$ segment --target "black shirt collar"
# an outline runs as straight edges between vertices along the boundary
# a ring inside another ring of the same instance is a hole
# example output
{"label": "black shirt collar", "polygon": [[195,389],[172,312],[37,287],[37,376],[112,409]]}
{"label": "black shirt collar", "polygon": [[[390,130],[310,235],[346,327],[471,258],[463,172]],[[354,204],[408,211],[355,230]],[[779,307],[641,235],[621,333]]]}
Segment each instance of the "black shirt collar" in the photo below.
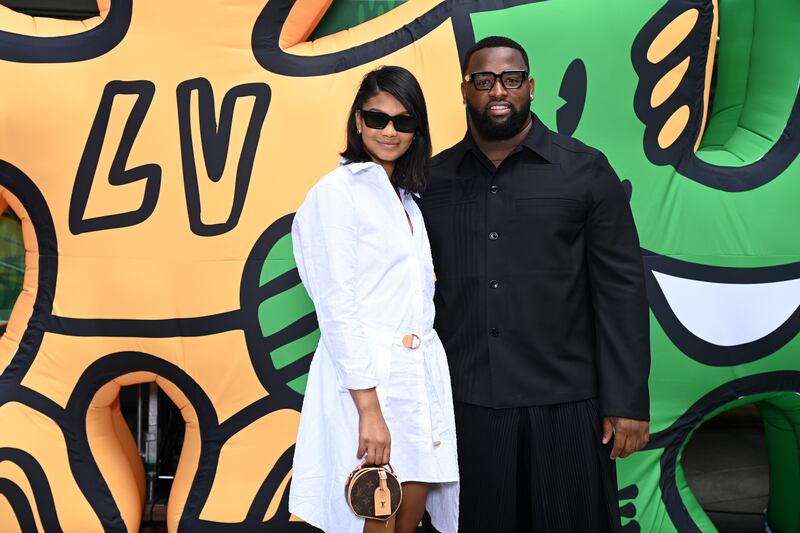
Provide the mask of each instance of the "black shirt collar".
{"label": "black shirt collar", "polygon": [[[524,147],[534,152],[550,163],[552,163],[552,138],[553,133],[548,129],[534,113],[531,113],[532,121],[532,126],[527,135],[516,149],[511,152],[514,153]],[[472,152],[480,159],[486,159],[486,157],[481,151],[468,129],[463,139],[458,145],[457,161],[461,161],[467,153]]]}

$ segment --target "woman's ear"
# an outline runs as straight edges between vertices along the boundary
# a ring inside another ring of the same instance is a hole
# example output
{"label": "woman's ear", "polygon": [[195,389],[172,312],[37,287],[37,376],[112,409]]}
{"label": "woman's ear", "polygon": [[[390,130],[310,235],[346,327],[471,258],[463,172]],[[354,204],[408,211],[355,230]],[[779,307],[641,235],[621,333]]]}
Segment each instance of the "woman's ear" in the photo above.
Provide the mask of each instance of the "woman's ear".
{"label": "woman's ear", "polygon": [[361,121],[361,114],[360,109],[356,109],[355,112],[355,117],[354,115],[355,121],[356,129],[359,135],[361,134],[361,128],[362,130]]}

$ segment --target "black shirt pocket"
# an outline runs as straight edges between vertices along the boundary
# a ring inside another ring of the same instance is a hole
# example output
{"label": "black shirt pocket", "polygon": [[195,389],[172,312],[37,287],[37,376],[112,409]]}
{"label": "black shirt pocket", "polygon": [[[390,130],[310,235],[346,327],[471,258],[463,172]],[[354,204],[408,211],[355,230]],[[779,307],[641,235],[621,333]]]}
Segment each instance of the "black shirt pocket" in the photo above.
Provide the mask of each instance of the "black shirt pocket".
{"label": "black shirt pocket", "polygon": [[515,212],[511,225],[512,248],[518,252],[517,274],[523,274],[535,271],[573,271],[579,268],[583,260],[583,228],[585,220],[585,210],[582,202],[572,198],[547,196],[549,197],[516,197],[514,205]]}

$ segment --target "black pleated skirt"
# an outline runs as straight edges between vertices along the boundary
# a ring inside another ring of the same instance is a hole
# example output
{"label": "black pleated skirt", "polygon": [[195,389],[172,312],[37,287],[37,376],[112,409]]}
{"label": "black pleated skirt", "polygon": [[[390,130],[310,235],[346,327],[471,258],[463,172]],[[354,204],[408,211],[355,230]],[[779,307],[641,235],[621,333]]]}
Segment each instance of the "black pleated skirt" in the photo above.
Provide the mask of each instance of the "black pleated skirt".
{"label": "black pleated skirt", "polygon": [[460,403],[455,404],[461,486],[459,531],[465,533],[601,533],[621,531],[615,465],[609,457],[612,445],[602,445],[602,423],[596,399],[570,403],[522,408],[494,409]]}

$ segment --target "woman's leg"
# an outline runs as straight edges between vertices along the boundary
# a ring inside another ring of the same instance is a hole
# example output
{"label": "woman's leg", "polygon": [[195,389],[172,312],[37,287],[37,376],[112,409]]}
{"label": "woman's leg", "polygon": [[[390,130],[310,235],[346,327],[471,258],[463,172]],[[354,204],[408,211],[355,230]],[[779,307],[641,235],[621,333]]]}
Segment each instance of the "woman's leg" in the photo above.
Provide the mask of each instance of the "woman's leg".
{"label": "woman's leg", "polygon": [[395,529],[396,515],[388,521],[388,526],[385,521],[379,520],[365,519],[364,529],[364,533],[395,533]]}
{"label": "woman's leg", "polygon": [[402,502],[398,511],[389,521],[388,528],[385,521],[365,519],[364,533],[411,533],[415,532],[422,518],[425,508],[428,490],[428,484],[419,482],[407,482],[402,484],[403,496]]}
{"label": "woman's leg", "polygon": [[428,483],[416,482],[407,482],[402,484],[403,494],[402,502],[396,516],[397,520],[395,528],[395,533],[411,533],[415,532],[423,516],[429,487]]}

